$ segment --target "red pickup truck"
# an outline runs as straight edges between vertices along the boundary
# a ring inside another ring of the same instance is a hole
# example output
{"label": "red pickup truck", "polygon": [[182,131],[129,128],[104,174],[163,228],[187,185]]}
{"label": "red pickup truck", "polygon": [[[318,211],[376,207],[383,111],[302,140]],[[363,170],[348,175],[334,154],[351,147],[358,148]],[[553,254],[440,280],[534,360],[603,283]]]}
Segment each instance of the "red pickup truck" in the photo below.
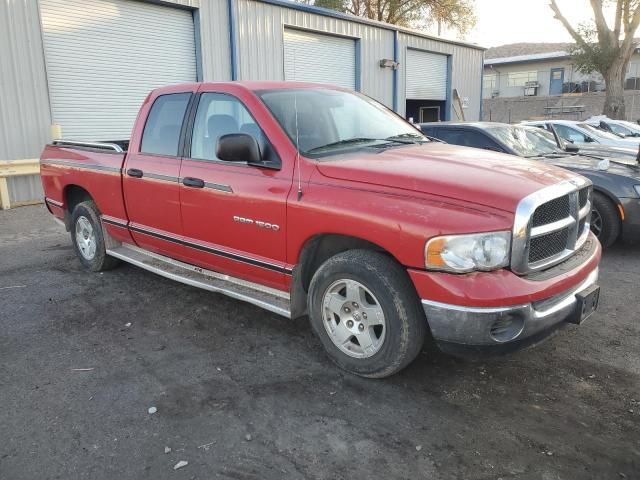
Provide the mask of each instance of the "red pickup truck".
{"label": "red pickup truck", "polygon": [[368,377],[384,377],[399,371],[417,357],[427,336],[446,352],[463,355],[510,351],[537,342],[568,322],[579,323],[597,308],[599,292],[597,281],[601,247],[589,230],[591,187],[589,180],[564,170],[495,153],[430,141],[410,124],[380,104],[358,93],[328,86],[280,82],[190,83],[154,90],[143,103],[129,141],[105,143],[57,141],[45,147],[40,161],[47,209],[65,224],[81,263],[91,271],[107,270],[122,260],[180,282],[228,295],[293,319],[308,315],[313,329],[333,361],[349,372]]}

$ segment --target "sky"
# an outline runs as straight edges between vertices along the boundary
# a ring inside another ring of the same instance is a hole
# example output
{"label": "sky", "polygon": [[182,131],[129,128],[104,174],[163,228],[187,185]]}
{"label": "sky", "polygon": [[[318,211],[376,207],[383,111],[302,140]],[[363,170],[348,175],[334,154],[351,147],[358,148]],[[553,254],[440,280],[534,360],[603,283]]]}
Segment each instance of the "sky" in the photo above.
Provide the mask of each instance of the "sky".
{"label": "sky", "polygon": [[[571,38],[560,22],[553,17],[553,13],[549,7],[549,0],[475,0],[477,19],[477,26],[465,37],[466,41],[488,47],[519,42],[571,42]],[[589,0],[557,0],[558,5],[563,13],[574,26],[591,18],[592,12]]]}

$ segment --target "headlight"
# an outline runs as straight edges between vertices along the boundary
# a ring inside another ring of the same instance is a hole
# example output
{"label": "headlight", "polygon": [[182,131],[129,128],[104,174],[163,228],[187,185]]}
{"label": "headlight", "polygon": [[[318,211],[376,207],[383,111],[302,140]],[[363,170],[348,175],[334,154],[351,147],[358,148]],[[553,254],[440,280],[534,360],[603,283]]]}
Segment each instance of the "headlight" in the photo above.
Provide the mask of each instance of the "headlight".
{"label": "headlight", "polygon": [[639,197],[640,197],[640,185],[635,185],[634,187]]}
{"label": "headlight", "polygon": [[434,237],[428,241],[425,247],[425,264],[427,269],[464,273],[478,270],[485,271],[493,270],[507,266],[509,262],[511,235],[509,231],[475,234]]}

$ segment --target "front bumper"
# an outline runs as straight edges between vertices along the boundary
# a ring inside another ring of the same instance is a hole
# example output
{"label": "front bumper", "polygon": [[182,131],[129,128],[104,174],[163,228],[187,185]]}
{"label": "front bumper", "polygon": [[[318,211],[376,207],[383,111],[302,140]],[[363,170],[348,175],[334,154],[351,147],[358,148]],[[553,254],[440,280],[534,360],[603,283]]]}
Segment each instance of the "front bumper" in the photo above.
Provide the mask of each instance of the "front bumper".
{"label": "front bumper", "polygon": [[598,275],[597,268],[581,283],[569,290],[544,300],[513,306],[481,308],[459,306],[423,300],[422,304],[434,339],[449,351],[455,346],[483,347],[500,346],[514,342],[524,346],[524,341],[531,337],[538,339],[546,332],[551,333],[563,322],[575,322],[578,315],[576,294],[597,283]]}

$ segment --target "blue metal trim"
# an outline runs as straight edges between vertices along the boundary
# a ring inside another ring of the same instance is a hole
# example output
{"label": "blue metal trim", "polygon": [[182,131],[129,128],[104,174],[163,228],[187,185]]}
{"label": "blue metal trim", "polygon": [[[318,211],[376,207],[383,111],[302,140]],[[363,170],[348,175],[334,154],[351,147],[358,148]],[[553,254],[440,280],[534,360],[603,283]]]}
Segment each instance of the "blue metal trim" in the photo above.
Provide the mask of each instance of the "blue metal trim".
{"label": "blue metal trim", "polygon": [[196,57],[196,79],[199,83],[203,81],[202,52],[201,37],[200,9],[195,9],[192,11],[194,26],[195,55]]}
{"label": "blue metal trim", "polygon": [[[392,108],[394,112],[398,113],[398,77],[399,73],[397,68],[395,68],[392,73],[392,92],[393,96],[392,101]],[[397,63],[399,62],[399,34],[398,30],[394,30],[393,57],[393,61]]]}
{"label": "blue metal trim", "polygon": [[486,48],[473,44],[443,39],[438,37],[427,35],[423,33],[389,24],[359,17],[316,6],[284,0],[256,0],[262,3],[269,4],[324,16],[372,26],[392,31],[399,31],[419,37],[449,44],[458,45],[478,50],[486,50]]}
{"label": "blue metal trim", "polygon": [[235,9],[235,0],[227,0],[229,27],[230,62],[231,72],[231,80],[233,81],[237,80],[237,54],[236,31],[236,25],[237,25]]}
{"label": "blue metal trim", "polygon": [[361,91],[361,41],[359,38],[355,40],[355,90],[359,92]]}
{"label": "blue metal trim", "polygon": [[481,72],[480,83],[480,95],[479,116],[479,121],[483,121],[483,110],[484,88],[484,57],[483,59]]}
{"label": "blue metal trim", "polygon": [[447,54],[447,72],[446,89],[445,112],[445,121],[451,121],[452,96],[452,56]]}

